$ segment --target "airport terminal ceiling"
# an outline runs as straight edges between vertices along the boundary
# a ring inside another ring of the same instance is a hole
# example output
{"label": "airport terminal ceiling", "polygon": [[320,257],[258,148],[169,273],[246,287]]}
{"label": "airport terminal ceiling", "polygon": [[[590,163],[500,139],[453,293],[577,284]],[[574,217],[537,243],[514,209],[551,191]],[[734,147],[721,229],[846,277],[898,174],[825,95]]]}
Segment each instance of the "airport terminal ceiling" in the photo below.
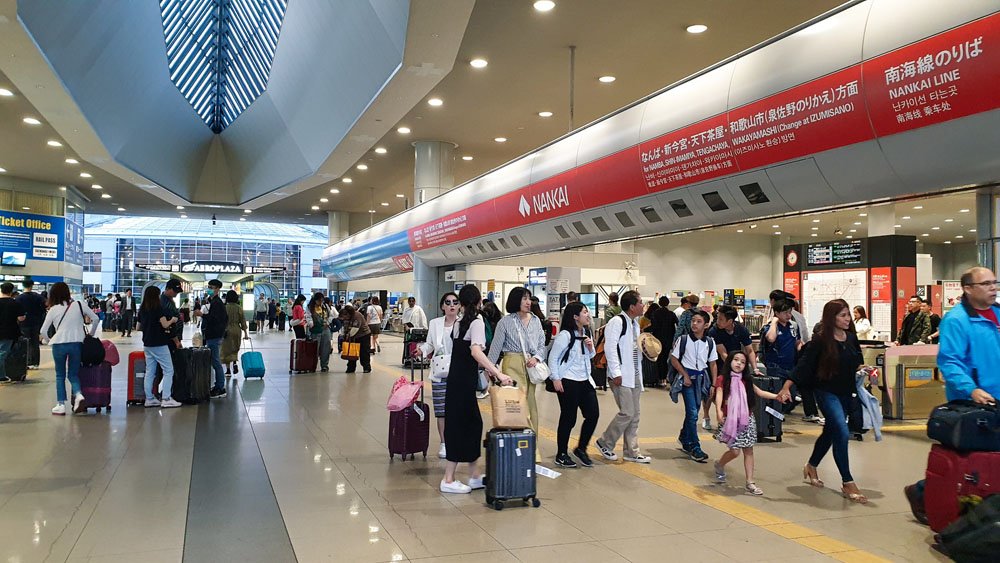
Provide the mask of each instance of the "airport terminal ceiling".
{"label": "airport terminal ceiling", "polygon": [[[359,119],[345,142],[351,145],[337,160],[337,173],[324,172],[307,180],[319,185],[268,204],[253,208],[252,220],[285,221],[325,225],[327,209],[365,215],[374,208],[376,221],[402,210],[413,193],[413,140],[433,139],[457,143],[455,181],[459,184],[567,133],[571,129],[569,115],[569,45],[576,45],[574,129],[839,5],[832,1],[698,2],[667,2],[650,0],[624,3],[601,1],[557,2],[554,10],[544,13],[533,10],[530,2],[477,2],[459,36],[461,42],[452,61],[454,68],[417,100],[372,105]],[[15,96],[0,98],[0,164],[8,175],[79,187],[92,201],[91,212],[116,214],[174,216],[237,218],[243,209],[209,208],[174,200],[166,201],[133,184],[145,184],[137,174],[112,174],[107,162],[89,162],[80,155],[93,153],[92,147],[76,147],[69,141],[82,135],[52,110],[53,94],[31,82],[31,57],[0,58],[0,87],[9,89]],[[404,74],[433,74],[441,70],[405,57]],[[439,32],[424,20],[412,20],[406,38]],[[13,2],[5,1],[0,9],[7,19],[0,26],[18,25]],[[704,24],[709,29],[700,35],[686,32],[687,25]],[[488,62],[485,68],[473,68],[469,63],[476,58]],[[33,126],[22,122],[25,117],[36,117],[41,123]],[[599,82],[601,76],[615,76],[614,82]],[[427,105],[432,97],[444,102],[439,106]],[[296,3],[289,4],[288,17],[292,17]],[[60,143],[62,147],[46,146],[49,140]],[[97,192],[111,194],[103,200]]]}

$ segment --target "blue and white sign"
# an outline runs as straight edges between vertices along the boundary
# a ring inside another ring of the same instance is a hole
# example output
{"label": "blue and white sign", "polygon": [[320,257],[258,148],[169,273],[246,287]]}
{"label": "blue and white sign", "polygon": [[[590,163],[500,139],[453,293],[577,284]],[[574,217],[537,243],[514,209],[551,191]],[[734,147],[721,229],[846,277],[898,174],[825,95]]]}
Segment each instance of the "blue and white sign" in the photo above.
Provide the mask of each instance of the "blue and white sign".
{"label": "blue and white sign", "polygon": [[0,211],[0,251],[25,253],[28,260],[63,260],[64,254],[64,238],[66,231],[65,220],[61,217],[5,211]]}

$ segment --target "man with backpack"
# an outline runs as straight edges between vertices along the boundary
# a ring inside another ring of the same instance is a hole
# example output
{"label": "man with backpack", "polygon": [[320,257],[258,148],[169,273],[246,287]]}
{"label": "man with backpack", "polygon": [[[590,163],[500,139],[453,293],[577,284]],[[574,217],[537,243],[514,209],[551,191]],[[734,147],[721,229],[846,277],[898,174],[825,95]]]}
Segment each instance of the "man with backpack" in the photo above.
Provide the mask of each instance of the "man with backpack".
{"label": "man with backpack", "polygon": [[45,300],[40,294],[33,291],[34,282],[29,277],[22,282],[24,291],[15,299],[25,311],[25,319],[21,324],[22,335],[28,339],[28,369],[38,370],[40,360],[40,330],[47,312]]}
{"label": "man with backpack", "polygon": [[[760,355],[767,369],[767,376],[787,379],[795,366],[798,354],[805,344],[799,323],[793,320],[794,302],[780,297],[772,303],[773,318],[762,329],[760,340]],[[823,425],[826,421],[821,417],[812,391],[808,389],[796,389],[792,396],[803,403],[804,414],[803,421]],[[786,412],[790,412],[794,407],[795,402],[790,402]]]}
{"label": "man with backpack", "polygon": [[222,282],[216,278],[207,282],[208,287],[205,292],[207,311],[203,313],[202,322],[202,330],[206,346],[210,348],[212,356],[212,363],[215,374],[215,379],[213,387],[210,392],[210,398],[214,399],[227,397],[224,370],[221,360],[221,346],[224,339],[228,322],[228,315],[220,294],[223,286]]}
{"label": "man with backpack", "polygon": [[11,351],[15,343],[21,336],[19,325],[26,317],[23,307],[11,297],[15,288],[11,282],[5,282],[0,287],[0,382],[11,381],[6,372],[6,364],[7,356]]}
{"label": "man with backpack", "polygon": [[684,399],[685,416],[679,438],[682,449],[696,462],[703,463],[708,460],[708,455],[701,449],[697,431],[698,414],[700,406],[710,392],[712,384],[716,379],[718,354],[714,340],[704,334],[710,321],[709,314],[698,309],[692,313],[690,323],[690,333],[679,337],[674,344],[671,354],[671,363],[674,370],[671,395],[675,401],[678,394]]}
{"label": "man with backpack", "polygon": [[637,463],[651,463],[651,458],[640,453],[638,441],[638,430],[640,418],[640,399],[643,391],[640,362],[640,352],[638,344],[639,329],[638,318],[642,316],[644,307],[638,291],[627,291],[621,297],[620,302],[624,313],[617,315],[608,321],[604,331],[608,377],[619,411],[596,444],[603,457],[611,461],[616,461],[618,457],[614,449],[619,438],[623,438],[623,459]]}

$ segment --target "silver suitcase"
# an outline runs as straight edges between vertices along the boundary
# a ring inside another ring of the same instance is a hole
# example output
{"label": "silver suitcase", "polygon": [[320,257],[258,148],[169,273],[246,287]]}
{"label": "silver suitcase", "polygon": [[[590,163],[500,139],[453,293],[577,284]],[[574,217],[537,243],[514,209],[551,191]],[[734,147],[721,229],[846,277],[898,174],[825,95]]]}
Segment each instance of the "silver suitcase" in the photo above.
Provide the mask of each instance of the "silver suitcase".
{"label": "silver suitcase", "polygon": [[486,503],[497,510],[502,510],[505,500],[520,500],[537,508],[542,504],[537,498],[535,466],[536,436],[531,429],[517,430],[503,430],[493,429],[488,432],[484,445],[486,450],[486,472],[484,480]]}

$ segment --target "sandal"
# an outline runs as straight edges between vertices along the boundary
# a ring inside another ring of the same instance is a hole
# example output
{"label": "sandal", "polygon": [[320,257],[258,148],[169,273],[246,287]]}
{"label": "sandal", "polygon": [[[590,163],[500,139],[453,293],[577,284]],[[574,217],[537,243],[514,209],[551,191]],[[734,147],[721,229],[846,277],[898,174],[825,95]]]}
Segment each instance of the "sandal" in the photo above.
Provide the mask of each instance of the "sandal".
{"label": "sandal", "polygon": [[818,476],[817,469],[811,466],[807,463],[803,468],[803,480],[812,486],[817,487],[824,487],[824,483]]}
{"label": "sandal", "polygon": [[745,488],[747,493],[755,496],[759,496],[763,495],[763,491],[753,482],[747,482]]}
{"label": "sandal", "polygon": [[[867,504],[868,499],[859,489],[854,482],[847,482],[842,487],[842,493],[845,498],[852,502],[860,504]],[[853,485],[853,488],[858,492],[848,492],[848,485]]]}

